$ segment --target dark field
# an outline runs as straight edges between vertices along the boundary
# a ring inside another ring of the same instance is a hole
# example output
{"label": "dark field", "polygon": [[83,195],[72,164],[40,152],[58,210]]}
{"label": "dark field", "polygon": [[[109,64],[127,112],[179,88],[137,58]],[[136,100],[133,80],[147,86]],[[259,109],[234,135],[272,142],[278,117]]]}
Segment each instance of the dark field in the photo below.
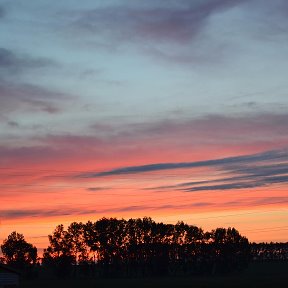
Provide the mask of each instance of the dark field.
{"label": "dark field", "polygon": [[103,288],[118,287],[133,288],[131,287],[139,288],[170,287],[168,288],[189,287],[209,288],[220,287],[259,287],[288,288],[288,262],[268,262],[266,263],[252,263],[246,271],[231,274],[224,276],[178,277],[154,278],[120,279],[78,279],[56,280],[44,280],[23,281],[20,286],[22,288],[51,288],[60,287]]}

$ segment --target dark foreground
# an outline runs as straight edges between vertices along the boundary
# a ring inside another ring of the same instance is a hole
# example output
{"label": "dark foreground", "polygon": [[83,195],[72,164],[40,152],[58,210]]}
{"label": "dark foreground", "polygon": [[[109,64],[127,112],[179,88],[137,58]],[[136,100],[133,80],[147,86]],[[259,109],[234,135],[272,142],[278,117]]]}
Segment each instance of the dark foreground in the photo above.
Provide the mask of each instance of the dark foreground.
{"label": "dark foreground", "polygon": [[65,287],[74,288],[108,288],[112,287],[139,288],[155,288],[161,287],[174,288],[189,287],[194,288],[237,287],[261,287],[284,288],[288,287],[288,261],[283,262],[252,263],[247,270],[223,276],[179,277],[148,278],[126,279],[68,279],[64,280],[46,279],[39,279],[28,281],[22,281],[20,288],[32,288],[36,287],[47,288]]}

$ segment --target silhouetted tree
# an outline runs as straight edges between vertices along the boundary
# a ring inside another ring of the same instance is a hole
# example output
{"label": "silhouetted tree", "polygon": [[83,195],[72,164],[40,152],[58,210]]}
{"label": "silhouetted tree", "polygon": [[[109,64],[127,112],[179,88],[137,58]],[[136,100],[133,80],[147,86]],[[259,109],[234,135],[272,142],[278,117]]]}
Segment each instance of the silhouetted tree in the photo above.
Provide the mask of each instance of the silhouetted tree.
{"label": "silhouetted tree", "polygon": [[88,248],[85,242],[84,233],[85,229],[85,225],[82,223],[72,222],[68,227],[67,231],[65,232],[66,236],[65,235],[66,239],[67,242],[68,240],[69,244],[70,253],[78,264],[82,262],[86,262],[89,261]]}
{"label": "silhouetted tree", "polygon": [[87,229],[85,236],[87,245],[90,247],[91,251],[95,253],[97,262],[102,274],[109,276],[116,276],[116,271],[119,271],[119,266],[124,260],[123,256],[124,256],[126,251],[125,246],[125,241],[126,221],[122,219],[123,220],[118,220],[115,218],[103,218],[94,223],[88,222],[86,227]]}
{"label": "silhouetted tree", "polygon": [[205,232],[200,228],[180,222],[174,225],[155,222],[149,217],[128,220],[112,218],[103,218],[95,222],[88,221],[86,224],[74,222],[69,225],[66,231],[62,225],[57,226],[52,235],[49,235],[50,246],[45,250],[43,264],[52,264],[59,276],[71,275],[72,266],[78,271],[84,267],[90,274],[110,277],[133,276],[180,275],[227,272],[245,267],[250,259],[250,248],[247,238],[241,236],[235,228],[218,228],[209,232]]}
{"label": "silhouetted tree", "polygon": [[227,228],[229,229],[222,228],[218,228],[211,231],[210,236],[210,244],[212,248],[211,254],[213,257],[213,273],[218,272],[228,272],[232,271],[236,269],[241,269],[245,267],[250,259],[250,246],[247,238],[240,235],[240,233],[234,228]]}
{"label": "silhouetted tree", "polygon": [[76,259],[74,247],[73,243],[70,236],[67,231],[65,231],[63,225],[58,225],[55,229],[52,235],[48,235],[48,237],[50,244],[47,249],[44,250],[43,257],[43,264],[47,266],[53,267],[55,271],[57,276],[61,278],[69,276],[72,270],[72,264],[76,264]]}
{"label": "silhouetted tree", "polygon": [[269,243],[265,243],[261,242],[263,243],[251,243],[250,245],[251,249],[251,253],[254,261],[259,261],[263,262],[272,261],[287,261],[288,259],[288,242],[284,243],[272,243],[274,242]]}
{"label": "silhouetted tree", "polygon": [[8,237],[8,238],[3,241],[1,248],[3,255],[2,261],[7,264],[22,271],[25,277],[33,277],[34,273],[33,269],[37,261],[37,248],[31,244],[26,241],[23,235],[14,231]]}

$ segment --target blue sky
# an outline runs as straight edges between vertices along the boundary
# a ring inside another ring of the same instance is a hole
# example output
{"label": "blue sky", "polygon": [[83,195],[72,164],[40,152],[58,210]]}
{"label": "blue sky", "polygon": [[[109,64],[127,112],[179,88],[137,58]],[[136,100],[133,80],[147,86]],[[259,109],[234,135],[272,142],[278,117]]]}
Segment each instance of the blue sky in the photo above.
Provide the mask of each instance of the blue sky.
{"label": "blue sky", "polygon": [[[212,1],[144,1],[91,1],[61,1],[52,4],[48,1],[1,1],[1,56],[2,60],[1,77],[2,86],[20,86],[27,95],[30,89],[42,89],[50,96],[44,97],[30,95],[34,103],[27,103],[7,119],[29,125],[29,108],[36,112],[33,117],[37,117],[51,128],[53,132],[63,132],[72,121],[75,132],[83,131],[83,125],[89,126],[93,122],[110,122],[114,125],[121,123],[149,122],[170,118],[195,118],[212,114],[223,114],[227,115],[259,113],[284,113],[287,108],[287,87],[286,83],[287,67],[287,21],[285,13],[286,1]],[[5,114],[19,108],[4,108],[10,104],[6,103],[1,114]],[[24,113],[27,119],[21,121],[17,116]],[[63,123],[57,130],[54,119]],[[53,118],[42,111],[54,113]],[[15,95],[15,101],[25,95]],[[63,113],[56,113],[58,108]]]}

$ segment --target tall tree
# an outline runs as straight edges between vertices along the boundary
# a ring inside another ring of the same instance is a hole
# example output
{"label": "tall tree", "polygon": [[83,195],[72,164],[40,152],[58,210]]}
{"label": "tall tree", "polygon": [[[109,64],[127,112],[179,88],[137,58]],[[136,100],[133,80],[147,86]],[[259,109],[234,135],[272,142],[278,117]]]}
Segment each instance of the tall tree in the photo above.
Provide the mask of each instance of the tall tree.
{"label": "tall tree", "polygon": [[14,231],[9,235],[7,239],[4,240],[2,246],[1,244],[1,248],[4,258],[4,262],[10,265],[20,269],[31,265],[35,265],[37,260],[37,248],[31,244],[27,242],[26,241],[23,235]]}
{"label": "tall tree", "polygon": [[51,267],[56,271],[57,276],[61,278],[69,276],[72,270],[72,264],[76,264],[76,257],[73,251],[73,243],[67,231],[64,230],[64,226],[61,224],[56,227],[52,235],[48,235],[48,237],[50,244],[47,249],[44,250],[43,257],[43,264]]}
{"label": "tall tree", "polygon": [[70,245],[70,252],[71,254],[75,259],[77,263],[83,262],[87,262],[89,259],[88,247],[86,243],[85,242],[84,233],[85,229],[85,225],[82,223],[72,222],[68,227],[66,234],[67,241],[69,241]]}
{"label": "tall tree", "polygon": [[248,239],[240,234],[235,228],[229,228],[228,229],[222,228],[218,228],[211,231],[210,236],[210,244],[212,248],[213,262],[213,272],[228,272],[237,269],[241,269],[247,266],[248,262],[250,258],[250,247]]}
{"label": "tall tree", "polygon": [[[49,237],[50,246],[44,251],[44,264],[51,262],[53,267],[58,267],[60,272],[71,272],[72,264],[81,263],[95,275],[118,276],[137,276],[168,275],[199,274],[213,272],[223,272],[237,269],[245,266],[250,258],[249,241],[233,228],[218,228],[209,232],[205,232],[200,228],[180,222],[174,225],[155,222],[149,217],[128,220],[112,218],[103,218],[95,222],[88,221],[87,224],[72,222],[66,231],[60,224]],[[94,256],[92,261],[88,258]]]}

